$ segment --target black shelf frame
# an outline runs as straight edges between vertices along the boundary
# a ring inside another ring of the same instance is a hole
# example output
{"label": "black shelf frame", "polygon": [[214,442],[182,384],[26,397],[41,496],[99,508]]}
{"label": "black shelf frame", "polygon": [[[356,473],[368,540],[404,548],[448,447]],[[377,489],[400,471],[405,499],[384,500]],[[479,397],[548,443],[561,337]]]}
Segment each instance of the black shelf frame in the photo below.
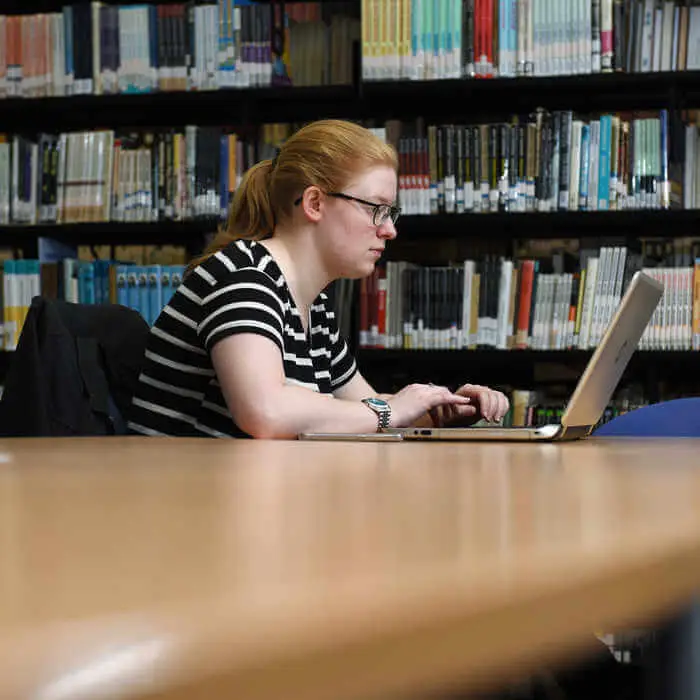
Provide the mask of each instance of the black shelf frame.
{"label": "black shelf frame", "polygon": [[367,112],[354,85],[339,86],[297,87],[271,87],[189,92],[157,92],[141,94],[81,95],[66,97],[17,98],[0,100],[0,130],[23,133],[46,131],[56,132],[89,129],[137,129],[160,130],[179,128],[192,124],[203,126],[253,126],[266,122],[305,122],[318,117],[360,119],[368,117]]}
{"label": "black shelf frame", "polygon": [[570,238],[611,239],[630,241],[646,237],[671,239],[691,235],[691,228],[700,224],[700,210],[636,210],[584,212],[580,211],[566,211],[522,213],[493,213],[445,214],[401,217],[398,223],[398,240],[417,241],[430,241],[450,239],[463,240],[474,238],[491,241],[511,241],[519,239],[551,239]]}
{"label": "black shelf frame", "polygon": [[[693,235],[692,229],[700,225],[700,209],[694,210],[648,210],[597,212],[510,213],[450,214],[403,216],[398,223],[397,244],[390,244],[389,251],[402,242],[478,239],[492,241],[510,241],[520,239],[546,239],[577,238],[634,241],[642,238],[671,239]],[[35,250],[38,237],[43,236],[74,245],[87,244],[182,244],[195,251],[201,245],[206,235],[215,233],[222,224],[216,218],[186,221],[80,223],[58,225],[52,224],[0,226],[0,246],[14,247],[27,250]]]}
{"label": "black shelf frame", "polygon": [[23,251],[25,257],[33,257],[37,255],[39,237],[50,238],[69,245],[183,245],[192,253],[201,252],[206,235],[216,233],[219,223],[217,219],[198,219],[189,221],[79,223],[61,225],[51,224],[0,226],[0,247],[9,247]]}
{"label": "black shelf frame", "polygon": [[[428,362],[438,364],[451,361],[461,362],[472,359],[482,363],[529,365],[539,362],[551,363],[556,362],[575,364],[588,362],[593,353],[593,349],[549,350],[521,349],[506,350],[491,348],[461,349],[390,349],[365,347],[356,349],[356,356],[363,361],[378,363],[391,364],[404,359],[419,363]],[[700,367],[700,351],[686,350],[636,350],[629,363],[649,366],[671,359],[682,362],[695,363]]]}
{"label": "black shelf frame", "polygon": [[374,105],[374,114],[387,118],[405,119],[405,109],[411,106],[410,113],[414,113],[418,104],[425,119],[442,119],[477,120],[485,117],[488,121],[516,114],[529,113],[539,106],[549,110],[570,109],[576,112],[591,113],[608,110],[633,111],[676,107],[696,103],[700,95],[700,71],[677,71],[679,72],[590,74],[552,77],[527,77],[484,79],[463,79],[424,81],[365,82],[360,85],[360,97]]}
{"label": "black shelf frame", "polygon": [[[69,0],[32,0],[28,3],[27,0],[3,0],[2,10],[2,14],[20,15],[53,12],[59,12],[65,4],[70,4]],[[128,5],[133,4],[133,0],[104,0],[105,4],[114,5]],[[154,4],[162,5],[177,4],[183,2],[183,0],[150,0]],[[326,4],[337,0],[295,0],[298,2],[320,2]],[[254,0],[262,4],[269,4],[275,0]]]}
{"label": "black shelf frame", "polygon": [[[489,348],[470,350],[416,350],[355,348],[355,354],[359,369],[373,386],[383,392],[391,392],[410,382],[436,382],[455,387],[456,382],[470,382],[505,388],[511,387],[533,389],[547,384],[572,389],[592,355],[593,350],[500,350]],[[680,351],[638,350],[633,355],[617,387],[632,383],[639,383],[651,388],[649,398],[653,401],[659,400],[656,391],[661,380],[692,389],[688,384],[688,377],[700,377],[700,351]]]}
{"label": "black shelf frame", "polygon": [[180,128],[188,124],[234,126],[256,125],[268,122],[303,122],[320,118],[340,118],[383,121],[389,119],[407,120],[419,115],[428,121],[460,120],[469,121],[502,119],[514,114],[530,114],[537,106],[549,109],[570,109],[584,113],[618,110],[676,109],[700,104],[700,71],[654,73],[617,73],[548,77],[484,79],[462,79],[427,81],[356,82],[350,86],[270,87],[191,92],[158,92],[136,95],[84,95],[68,97],[14,98],[0,100],[0,131],[27,133],[45,130],[55,131],[104,128],[125,129],[149,129]]}

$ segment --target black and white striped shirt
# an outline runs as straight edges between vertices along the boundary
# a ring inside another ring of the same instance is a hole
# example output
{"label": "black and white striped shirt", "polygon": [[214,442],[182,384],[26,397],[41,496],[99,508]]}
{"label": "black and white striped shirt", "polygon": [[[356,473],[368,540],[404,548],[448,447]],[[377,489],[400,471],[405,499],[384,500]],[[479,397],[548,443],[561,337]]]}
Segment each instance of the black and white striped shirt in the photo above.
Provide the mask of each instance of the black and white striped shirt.
{"label": "black and white striped shirt", "polygon": [[321,293],[311,306],[308,340],[303,328],[300,315],[281,271],[262,243],[239,240],[212,256],[187,276],[153,325],[148,339],[143,367],[133,399],[128,424],[131,431],[146,435],[248,437],[234,423],[228,410],[211,362],[210,351],[217,342],[235,333],[256,333],[271,339],[280,348],[287,383],[305,387],[321,393],[331,393],[350,380],[356,371],[356,365],[344,339],[340,337],[334,313],[325,294]]}

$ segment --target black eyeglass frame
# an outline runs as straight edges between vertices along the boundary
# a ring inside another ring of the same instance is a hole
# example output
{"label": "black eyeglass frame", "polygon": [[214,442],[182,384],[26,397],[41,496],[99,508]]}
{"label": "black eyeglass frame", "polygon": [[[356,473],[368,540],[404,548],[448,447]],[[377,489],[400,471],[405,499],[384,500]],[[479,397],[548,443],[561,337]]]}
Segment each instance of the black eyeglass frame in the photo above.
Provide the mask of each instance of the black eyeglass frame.
{"label": "black eyeglass frame", "polygon": [[[390,217],[395,225],[401,213],[400,207],[382,203],[371,202],[354,196],[339,192],[326,192],[328,196],[356,202],[372,208],[373,209],[372,216],[373,225],[380,226]],[[299,205],[304,197],[300,196],[294,202],[294,206]],[[378,221],[380,213],[383,209],[386,213],[382,220]]]}

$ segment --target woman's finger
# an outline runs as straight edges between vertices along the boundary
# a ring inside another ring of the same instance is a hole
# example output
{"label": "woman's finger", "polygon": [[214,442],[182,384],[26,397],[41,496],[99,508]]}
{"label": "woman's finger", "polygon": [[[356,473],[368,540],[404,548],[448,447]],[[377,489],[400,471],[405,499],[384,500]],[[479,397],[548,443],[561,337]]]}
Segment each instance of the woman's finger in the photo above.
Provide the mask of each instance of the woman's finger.
{"label": "woman's finger", "polygon": [[436,393],[436,398],[441,399],[440,403],[447,405],[452,404],[467,404],[471,402],[471,397],[461,395],[451,392],[447,387],[441,386],[434,386]]}
{"label": "woman's finger", "polygon": [[454,410],[453,420],[467,418],[471,418],[477,414],[477,407],[468,403],[467,405],[452,406],[451,408]]}
{"label": "woman's finger", "polygon": [[488,420],[488,421],[492,420],[493,414],[493,400],[490,392],[488,390],[479,392],[479,401],[480,411],[484,419]]}
{"label": "woman's finger", "polygon": [[509,409],[509,403],[507,397],[503,394],[499,392],[499,409],[500,419],[504,418],[507,413]]}

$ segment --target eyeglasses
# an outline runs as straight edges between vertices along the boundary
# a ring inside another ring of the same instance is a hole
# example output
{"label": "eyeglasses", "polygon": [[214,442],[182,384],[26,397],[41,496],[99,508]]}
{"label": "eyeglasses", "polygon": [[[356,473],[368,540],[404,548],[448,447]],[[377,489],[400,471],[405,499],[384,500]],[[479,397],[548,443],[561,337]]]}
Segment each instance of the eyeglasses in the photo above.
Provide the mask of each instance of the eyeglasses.
{"label": "eyeglasses", "polygon": [[[389,219],[395,224],[401,213],[400,207],[382,203],[371,202],[348,194],[336,192],[326,192],[328,196],[355,202],[359,203],[372,209],[372,219],[373,225],[378,227],[382,225]],[[301,195],[294,203],[295,206],[301,204],[302,198]]]}

